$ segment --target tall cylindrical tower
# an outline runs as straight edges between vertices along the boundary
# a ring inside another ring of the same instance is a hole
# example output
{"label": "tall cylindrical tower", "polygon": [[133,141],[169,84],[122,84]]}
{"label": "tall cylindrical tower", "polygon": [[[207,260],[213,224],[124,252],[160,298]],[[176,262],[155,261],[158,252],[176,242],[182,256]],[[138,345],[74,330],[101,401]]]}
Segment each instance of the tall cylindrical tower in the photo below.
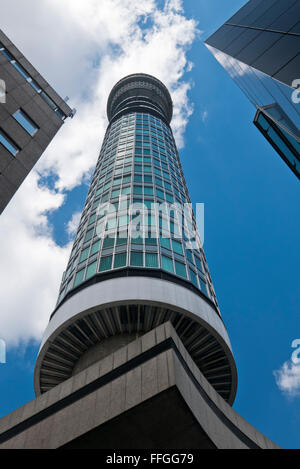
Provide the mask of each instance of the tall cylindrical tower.
{"label": "tall cylindrical tower", "polygon": [[35,390],[37,395],[45,392],[118,348],[162,323],[171,321],[185,346],[199,368],[218,393],[232,405],[235,397],[237,384],[236,368],[227,332],[221,317],[203,249],[200,243],[193,212],[185,207],[190,201],[170,124],[173,110],[172,100],[166,87],[154,77],[140,73],[127,76],[114,86],[108,99],[107,111],[109,123],[87,198],[68,265],[62,280],[58,302],[45,332],[35,368]]}

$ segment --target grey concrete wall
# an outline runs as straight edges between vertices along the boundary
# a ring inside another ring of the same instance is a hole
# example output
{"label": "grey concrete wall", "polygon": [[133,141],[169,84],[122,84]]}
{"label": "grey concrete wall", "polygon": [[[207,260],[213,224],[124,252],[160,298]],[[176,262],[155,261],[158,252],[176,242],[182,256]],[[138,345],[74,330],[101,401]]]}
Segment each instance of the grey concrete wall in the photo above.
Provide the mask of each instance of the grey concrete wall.
{"label": "grey concrete wall", "polygon": [[85,352],[78,361],[74,367],[72,373],[73,376],[77,374],[102,359],[127,345],[129,343],[134,341],[141,334],[125,334],[121,335],[115,336],[109,338],[102,342],[92,347]]}

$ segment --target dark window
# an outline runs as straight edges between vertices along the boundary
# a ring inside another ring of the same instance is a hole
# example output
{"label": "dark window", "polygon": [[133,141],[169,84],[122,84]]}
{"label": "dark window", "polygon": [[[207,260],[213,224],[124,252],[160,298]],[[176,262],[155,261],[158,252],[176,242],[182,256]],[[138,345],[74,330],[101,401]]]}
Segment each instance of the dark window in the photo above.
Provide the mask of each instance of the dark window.
{"label": "dark window", "polygon": [[20,151],[19,147],[7,136],[5,132],[3,132],[0,128],[0,142],[14,157]]}
{"label": "dark window", "polygon": [[232,26],[224,25],[209,38],[206,42],[210,45],[222,51],[237,37],[243,32],[242,28],[240,28]]}
{"label": "dark window", "polygon": [[253,29],[244,29],[240,36],[230,44],[224,50],[225,53],[230,55],[234,57],[244,48],[250,44],[260,33],[261,32]]}
{"label": "dark window", "polygon": [[289,32],[289,33],[293,33],[300,34],[300,22],[298,22]]}
{"label": "dark window", "polygon": [[274,76],[274,78],[290,86],[295,78],[296,77],[300,74],[299,69],[300,71],[300,53],[291,61],[277,73]]}
{"label": "dark window", "polygon": [[[258,36],[237,54],[236,58],[241,61],[250,65],[266,52],[272,46],[284,36],[278,33],[265,32],[261,32]],[[264,62],[260,69],[264,72]]]}
{"label": "dark window", "polygon": [[[254,24],[252,24],[253,27],[264,28],[273,29],[269,26],[276,20],[280,22],[280,18],[279,17],[295,3],[295,0],[277,0],[275,4],[274,4],[257,19]],[[282,30],[280,31],[286,31],[284,30],[280,29]],[[270,2],[273,3],[275,2]]]}
{"label": "dark window", "polygon": [[[259,2],[259,6],[255,7],[257,8],[252,8],[252,11],[246,16],[241,19],[242,20],[237,23],[239,24],[247,26],[251,26],[255,27],[257,22],[260,18],[265,16],[268,12],[268,10],[272,8],[273,9],[278,0],[264,0]],[[256,3],[255,0],[251,0],[253,1],[249,3]],[[282,0],[279,1],[282,3]]]}
{"label": "dark window", "polygon": [[[299,38],[295,36],[284,36],[278,41],[268,50],[259,58],[251,64],[256,68],[271,76],[272,76],[277,72],[283,67],[299,53]],[[271,32],[266,34],[272,34]]]}
{"label": "dark window", "polygon": [[[292,28],[294,27],[297,21],[299,21],[300,15],[300,5],[299,1],[293,1],[294,5],[290,8],[286,8],[287,11],[286,11],[269,26],[269,29],[282,31],[283,32],[287,32]],[[286,0],[281,4],[286,4]],[[296,32],[298,31],[293,31]]]}
{"label": "dark window", "polygon": [[266,0],[251,0],[243,7],[226,22],[236,24],[240,24],[242,20],[246,17],[254,10],[261,7],[261,4]]}
{"label": "dark window", "polygon": [[36,124],[28,117],[26,113],[25,113],[20,109],[14,113],[13,116],[18,123],[24,128],[29,135],[34,136],[34,135],[38,130],[38,128]]}

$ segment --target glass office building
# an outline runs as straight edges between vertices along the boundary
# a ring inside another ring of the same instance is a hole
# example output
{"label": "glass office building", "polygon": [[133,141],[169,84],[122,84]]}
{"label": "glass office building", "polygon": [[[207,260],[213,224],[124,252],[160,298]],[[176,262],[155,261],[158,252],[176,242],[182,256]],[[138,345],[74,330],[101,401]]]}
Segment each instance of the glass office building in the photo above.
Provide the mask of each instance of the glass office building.
{"label": "glass office building", "polygon": [[258,128],[296,175],[300,178],[300,94],[296,91],[300,85],[300,4],[299,0],[251,0],[206,41],[207,47],[244,92],[257,109],[254,122]]}
{"label": "glass office building", "polygon": [[35,386],[37,394],[46,391],[78,371],[89,349],[106,340],[116,337],[123,341],[144,333],[167,321],[171,321],[202,372],[222,397],[233,403],[236,390],[236,370],[227,333],[223,323],[199,234],[170,124],[173,111],[172,100],[166,87],[154,77],[143,74],[134,74],[123,79],[114,86],[108,99],[107,111],[109,123],[92,180],[67,268],[63,276],[57,305],[45,334],[36,367]]}

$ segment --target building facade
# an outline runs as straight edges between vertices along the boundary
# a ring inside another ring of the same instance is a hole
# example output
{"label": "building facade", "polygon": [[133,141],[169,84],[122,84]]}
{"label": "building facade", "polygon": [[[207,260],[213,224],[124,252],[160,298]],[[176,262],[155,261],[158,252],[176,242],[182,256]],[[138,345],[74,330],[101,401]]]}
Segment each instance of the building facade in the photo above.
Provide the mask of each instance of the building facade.
{"label": "building facade", "polygon": [[63,124],[67,117],[73,116],[73,112],[63,99],[55,92],[45,80],[0,29],[0,214],[3,211],[15,193]]}
{"label": "building facade", "polygon": [[257,110],[254,120],[256,126],[298,178],[300,177],[300,95],[297,91],[300,85],[300,2],[296,0],[251,0],[206,41],[206,45],[216,58],[247,96]]}

